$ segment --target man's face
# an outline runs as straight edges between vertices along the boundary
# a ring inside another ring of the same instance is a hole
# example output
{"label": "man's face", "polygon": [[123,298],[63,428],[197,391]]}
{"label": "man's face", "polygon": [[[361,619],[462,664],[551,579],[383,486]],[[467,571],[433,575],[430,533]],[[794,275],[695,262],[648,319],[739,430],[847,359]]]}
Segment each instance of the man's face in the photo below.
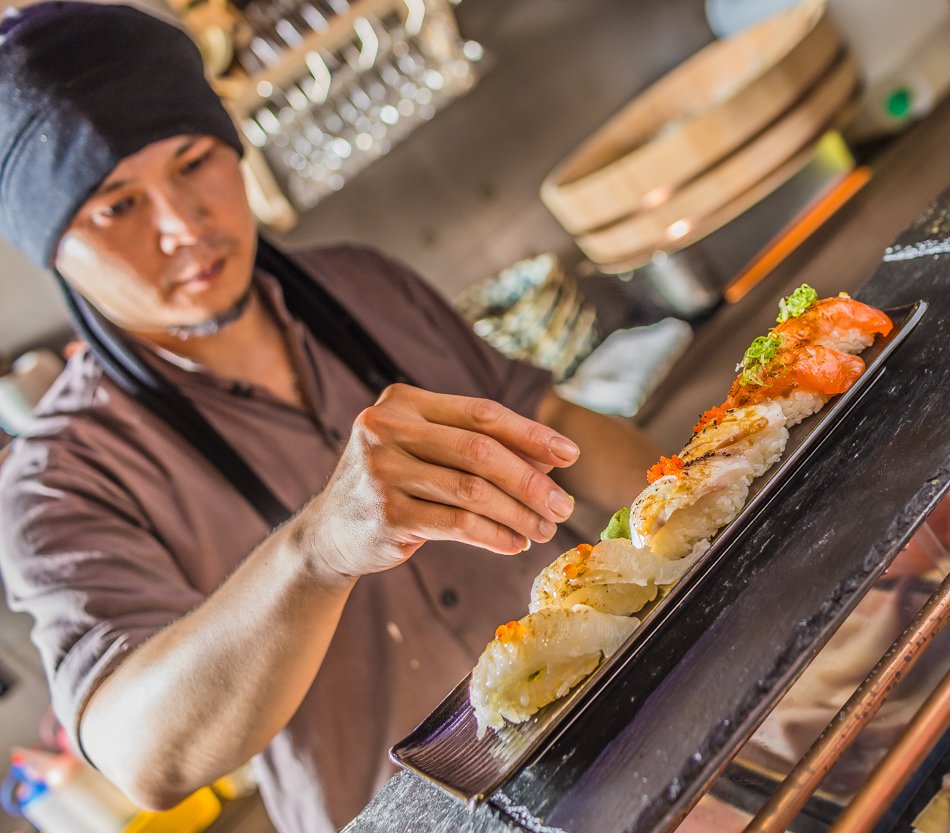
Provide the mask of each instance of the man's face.
{"label": "man's face", "polygon": [[169,328],[200,324],[230,309],[246,291],[252,275],[256,243],[255,223],[245,195],[236,151],[215,138],[180,136],[154,143],[122,160],[78,211],[59,243],[55,267],[90,303],[121,328],[147,336]]}

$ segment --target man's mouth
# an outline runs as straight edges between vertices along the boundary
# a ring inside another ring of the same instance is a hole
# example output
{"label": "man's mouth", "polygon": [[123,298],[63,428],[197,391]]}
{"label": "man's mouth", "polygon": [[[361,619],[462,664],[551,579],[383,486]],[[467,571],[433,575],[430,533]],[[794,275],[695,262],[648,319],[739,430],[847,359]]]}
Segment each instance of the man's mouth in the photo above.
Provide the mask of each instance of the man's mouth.
{"label": "man's mouth", "polygon": [[177,285],[180,287],[185,286],[192,286],[197,288],[214,280],[221,274],[225,265],[227,258],[223,256],[215,260],[202,266],[186,275]]}

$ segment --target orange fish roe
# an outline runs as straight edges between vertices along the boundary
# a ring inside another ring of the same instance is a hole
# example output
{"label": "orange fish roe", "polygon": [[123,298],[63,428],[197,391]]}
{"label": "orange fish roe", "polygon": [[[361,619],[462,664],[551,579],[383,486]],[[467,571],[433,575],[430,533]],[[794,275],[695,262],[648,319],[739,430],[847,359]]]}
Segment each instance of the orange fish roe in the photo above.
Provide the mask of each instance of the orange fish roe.
{"label": "orange fish roe", "polygon": [[728,409],[723,406],[716,406],[705,411],[701,416],[699,420],[693,427],[693,434],[698,433],[711,423],[717,423],[726,416]]}
{"label": "orange fish roe", "polygon": [[669,457],[661,456],[659,461],[648,470],[647,475],[648,483],[652,483],[665,475],[678,474],[684,467],[684,461],[679,456],[675,455]]}
{"label": "orange fish roe", "polygon": [[[586,569],[584,565],[575,561],[571,561],[564,565],[562,569],[562,574],[568,579],[572,579],[576,578]],[[587,561],[593,550],[593,546],[585,543],[577,546],[565,554],[574,554],[580,562]]]}
{"label": "orange fish roe", "polygon": [[580,572],[580,565],[573,563],[567,563],[562,569],[562,573],[566,579],[576,579]]}
{"label": "orange fish roe", "polygon": [[517,640],[522,636],[524,628],[518,621],[512,620],[498,627],[495,633],[496,638],[504,642]]}

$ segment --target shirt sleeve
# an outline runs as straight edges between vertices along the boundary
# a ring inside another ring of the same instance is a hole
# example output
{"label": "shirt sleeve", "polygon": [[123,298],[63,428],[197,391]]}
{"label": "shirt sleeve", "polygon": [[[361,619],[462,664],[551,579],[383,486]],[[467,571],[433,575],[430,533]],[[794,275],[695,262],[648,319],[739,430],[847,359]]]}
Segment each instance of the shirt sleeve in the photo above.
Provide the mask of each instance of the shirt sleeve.
{"label": "shirt sleeve", "polygon": [[[394,313],[406,317],[405,326],[410,326],[409,315],[415,320],[415,326],[427,329],[442,350],[451,351],[453,356],[479,384],[481,395],[499,402],[517,413],[533,419],[542,398],[553,386],[550,372],[523,361],[507,357],[477,335],[471,326],[432,285],[411,268],[397,259],[369,247],[347,246],[338,248],[333,256],[345,272],[351,275],[372,271],[394,289],[400,298],[393,297]],[[300,253],[305,262],[316,263],[321,251]],[[377,322],[368,317],[362,322],[372,332]],[[359,307],[348,305],[355,314],[359,314]]]}
{"label": "shirt sleeve", "polygon": [[40,653],[49,684],[53,707],[77,751],[84,754],[79,739],[79,723],[88,700],[103,681],[133,649],[204,601],[200,593],[189,585],[160,541],[149,532],[146,520],[130,496],[101,467],[84,458],[82,451],[35,441],[19,442],[0,472],[0,569],[11,609],[30,613],[34,620],[32,639]]}

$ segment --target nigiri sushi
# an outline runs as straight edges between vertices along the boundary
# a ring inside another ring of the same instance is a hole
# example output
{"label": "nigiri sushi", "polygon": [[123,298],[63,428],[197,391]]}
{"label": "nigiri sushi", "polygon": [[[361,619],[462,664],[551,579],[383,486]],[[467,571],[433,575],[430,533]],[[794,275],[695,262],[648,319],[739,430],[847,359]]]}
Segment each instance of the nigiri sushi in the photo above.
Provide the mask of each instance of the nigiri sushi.
{"label": "nigiri sushi", "polygon": [[886,336],[894,326],[892,320],[882,311],[850,298],[846,293],[819,300],[816,291],[805,283],[781,302],[777,324],[771,333],[783,335],[789,342],[801,342],[826,347],[846,353],[859,353],[871,345],[878,334]]}
{"label": "nigiri sushi", "polygon": [[720,528],[734,519],[744,504],[755,470],[753,464],[742,456],[721,452],[687,463],[675,456],[663,464],[664,471],[651,470],[648,478],[653,481],[637,498],[631,507],[630,522],[631,540],[636,547],[648,547],[653,553],[669,558],[680,558],[688,554],[698,542],[711,537]]}
{"label": "nigiri sushi", "polygon": [[570,608],[580,603],[605,613],[628,616],[635,613],[657,597],[661,588],[675,584],[709,547],[708,540],[697,543],[686,558],[672,560],[656,555],[645,549],[635,547],[628,538],[615,538],[602,541],[595,546],[583,544],[564,553],[540,573],[532,586],[530,612],[552,607]]}
{"label": "nigiri sushi", "polygon": [[732,384],[724,408],[733,408],[752,405],[769,400],[775,401],[781,406],[786,417],[786,425],[790,427],[820,409],[831,396],[845,392],[857,381],[866,366],[861,358],[819,345],[790,341],[780,333],[755,339],[740,363],[741,373]]}
{"label": "nigiri sushi", "polygon": [[758,477],[779,460],[787,442],[786,417],[780,405],[770,401],[729,409],[721,408],[708,410],[695,427],[693,436],[681,452],[679,456],[686,464],[727,449],[732,454],[741,454],[753,465],[754,476]]}
{"label": "nigiri sushi", "polygon": [[595,670],[603,657],[610,656],[640,624],[636,618],[606,614],[583,606],[571,608],[546,608],[499,627],[494,640],[488,644],[471,674],[470,698],[478,725],[477,736],[482,739],[487,727],[502,729],[506,720],[515,723],[523,722],[542,707],[565,695],[578,683]]}

